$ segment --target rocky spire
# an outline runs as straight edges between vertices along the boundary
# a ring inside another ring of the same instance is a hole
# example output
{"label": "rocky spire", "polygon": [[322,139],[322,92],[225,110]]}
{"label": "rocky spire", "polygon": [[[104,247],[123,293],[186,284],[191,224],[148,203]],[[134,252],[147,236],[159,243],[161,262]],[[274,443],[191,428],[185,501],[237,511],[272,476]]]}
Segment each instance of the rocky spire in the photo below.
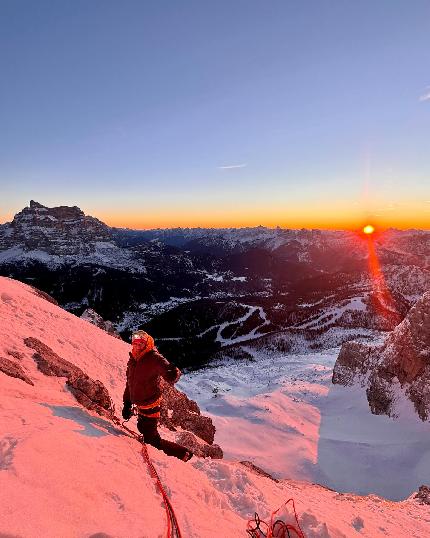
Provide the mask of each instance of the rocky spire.
{"label": "rocky spire", "polygon": [[34,209],[38,208],[47,209],[46,207],[41,204],[33,200],[30,200],[30,209]]}

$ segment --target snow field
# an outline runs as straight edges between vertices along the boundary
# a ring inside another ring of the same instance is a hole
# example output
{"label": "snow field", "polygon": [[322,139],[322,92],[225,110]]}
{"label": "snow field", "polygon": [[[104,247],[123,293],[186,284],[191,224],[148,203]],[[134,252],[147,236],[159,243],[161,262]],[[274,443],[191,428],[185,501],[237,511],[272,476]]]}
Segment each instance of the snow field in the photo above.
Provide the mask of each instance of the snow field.
{"label": "snow field", "polygon": [[234,460],[250,460],[277,478],[306,480],[322,484],[338,491],[353,492],[363,495],[374,493],[393,500],[404,500],[422,484],[430,484],[430,423],[421,422],[398,388],[402,409],[401,415],[396,421],[386,416],[371,415],[364,388],[358,387],[345,387],[331,384],[332,368],[340,348],[316,353],[299,354],[265,353],[246,346],[247,351],[254,354],[253,360],[219,362],[215,367],[189,373],[180,380],[178,387],[198,402],[203,413],[210,415],[217,429],[215,441],[223,447],[226,458]]}
{"label": "snow field", "polygon": [[[83,409],[65,387],[64,379],[46,376],[38,371],[32,358],[33,351],[25,346],[23,339],[29,336],[37,337],[62,357],[74,363],[95,379],[99,379],[106,385],[119,409],[124,384],[128,345],[37,296],[30,287],[10,279],[0,278],[0,355],[20,364],[35,383],[34,387],[0,373],[0,535],[53,538],[89,538],[96,535],[113,538],[157,538],[165,535],[166,525],[164,509],[139,452],[139,444],[126,436],[108,421]],[[340,494],[302,480],[283,480],[279,483],[255,473],[229,457],[224,460],[205,460],[196,458],[185,464],[149,446],[149,453],[173,505],[184,537],[191,538],[244,537],[247,520],[256,512],[265,520],[291,496],[295,501],[302,528],[308,538],[323,538],[407,536],[415,538],[429,536],[430,511],[411,500],[396,503],[375,497],[359,497],[353,494]],[[312,379],[318,375],[329,376],[329,354],[316,369],[309,363],[308,379],[290,378],[287,385],[272,372],[282,372],[281,362],[274,361],[270,370],[266,364],[249,363],[252,367],[243,372],[233,368],[228,378],[225,366],[209,374],[184,376],[184,384],[189,383],[189,397],[218,382],[229,393],[231,414],[223,416],[223,393],[209,399],[219,405],[217,418],[225,420],[230,430],[229,436],[219,427],[215,441],[224,436],[224,449],[231,455],[243,449],[244,459],[252,459],[252,451],[242,443],[243,432],[249,431],[249,443],[252,438],[249,417],[260,420],[259,455],[276,450],[278,459],[282,457],[279,434],[287,425],[291,428],[290,439],[301,437],[299,461],[314,461],[319,414],[312,407],[328,389]],[[267,416],[273,417],[267,422],[274,431],[277,422],[283,421],[277,438],[263,427]],[[297,407],[296,401],[306,397],[310,400]],[[233,395],[234,379],[240,395]],[[236,420],[243,420],[243,430],[238,428]]]}

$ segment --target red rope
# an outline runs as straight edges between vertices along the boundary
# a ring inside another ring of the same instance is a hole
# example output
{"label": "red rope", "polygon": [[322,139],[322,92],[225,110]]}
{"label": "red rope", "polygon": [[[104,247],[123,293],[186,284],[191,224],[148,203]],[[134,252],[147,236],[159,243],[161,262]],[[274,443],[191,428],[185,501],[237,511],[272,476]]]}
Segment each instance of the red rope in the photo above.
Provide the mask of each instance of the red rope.
{"label": "red rope", "polygon": [[149,470],[151,476],[155,481],[164,503],[167,519],[167,531],[166,538],[182,538],[182,537],[176,515],[155,468],[149,457],[146,444],[142,441],[142,437],[132,430],[130,429],[113,414],[112,415],[112,421],[127,431],[129,436],[134,438],[140,442],[142,446],[142,456]]}
{"label": "red rope", "polygon": [[[287,506],[291,501],[293,508],[294,514],[297,525],[297,529],[295,526],[289,524],[285,524],[286,529],[294,531],[298,538],[305,538],[305,536],[299,525],[297,513],[295,507],[295,503],[293,498],[291,498],[285,502],[283,506]],[[271,525],[269,531],[268,538],[272,538],[273,534],[272,535],[273,530],[274,522],[273,522],[275,514],[281,510],[282,506],[271,514]]]}
{"label": "red rope", "polygon": [[[295,506],[294,499],[291,498],[271,514],[270,526],[264,521],[260,519],[256,512],[254,520],[249,520],[247,524],[247,533],[252,538],[294,538],[295,536],[298,538],[306,538],[300,526]],[[286,523],[279,519],[274,521],[276,514],[280,511],[283,506],[287,506],[290,502],[292,503],[295,519],[297,526]],[[261,529],[260,524],[265,527]],[[290,533],[294,531],[294,536]],[[276,530],[276,534],[274,534],[275,528]],[[253,524],[257,524],[254,527]]]}
{"label": "red rope", "polygon": [[[274,538],[273,531],[275,526],[279,524],[281,532],[284,531],[283,535],[277,534],[278,538],[293,538],[289,531],[293,531],[298,538],[306,538],[300,526],[295,506],[294,498],[290,498],[279,508],[272,513],[270,526],[265,522],[260,519],[257,513],[255,515],[255,520],[249,520],[247,526],[247,532],[251,537],[262,538]],[[176,515],[155,468],[149,457],[146,444],[142,440],[141,436],[129,428],[114,415],[114,406],[112,411],[112,420],[115,424],[121,426],[132,437],[142,443],[142,456],[149,470],[150,474],[155,481],[164,503],[167,517],[167,538],[182,538]],[[282,506],[286,506],[291,502],[292,504],[297,527],[285,523],[280,520],[273,522],[276,513],[280,511]],[[264,525],[267,531],[263,531],[260,527],[260,523]],[[254,522],[258,523],[256,527],[251,526]]]}
{"label": "red rope", "polygon": [[167,537],[169,538],[173,537],[182,538],[180,530],[174,510],[166,493],[156,470],[149,457],[146,445],[142,442],[142,456],[148,467],[151,475],[156,482],[159,491],[162,496],[164,503],[166,511],[168,526]]}

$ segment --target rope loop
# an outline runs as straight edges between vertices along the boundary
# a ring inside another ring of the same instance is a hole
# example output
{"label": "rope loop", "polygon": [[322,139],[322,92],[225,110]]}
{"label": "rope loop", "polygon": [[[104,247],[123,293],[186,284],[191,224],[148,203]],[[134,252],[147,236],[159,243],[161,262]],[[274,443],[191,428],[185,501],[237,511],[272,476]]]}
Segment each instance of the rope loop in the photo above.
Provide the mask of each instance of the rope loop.
{"label": "rope loop", "polygon": [[[306,538],[299,524],[295,506],[294,499],[291,498],[282,505],[282,506],[271,514],[271,520],[269,525],[264,521],[260,519],[259,515],[255,512],[254,519],[248,521],[246,533],[252,538]],[[293,511],[294,511],[295,525],[286,522],[279,518],[275,520],[276,515],[283,507],[287,507],[289,503],[292,503]]]}

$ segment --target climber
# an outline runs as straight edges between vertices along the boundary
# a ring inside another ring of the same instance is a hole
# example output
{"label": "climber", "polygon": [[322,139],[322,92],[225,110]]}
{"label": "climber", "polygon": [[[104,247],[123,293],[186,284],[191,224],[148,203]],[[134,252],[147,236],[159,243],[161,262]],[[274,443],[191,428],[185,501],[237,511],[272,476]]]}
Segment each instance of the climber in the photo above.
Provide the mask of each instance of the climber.
{"label": "climber", "polygon": [[122,415],[125,420],[129,420],[133,414],[137,414],[137,428],[142,433],[144,442],[164,451],[167,455],[176,457],[186,462],[194,455],[191,451],[175,443],[162,439],[158,432],[158,420],[160,416],[162,393],[160,386],[160,377],[164,378],[167,382],[173,384],[177,382],[181,374],[180,370],[168,362],[158,351],[151,336],[144,331],[140,330],[132,334],[132,350],[129,354],[126,385],[123,397],[124,405]]}

